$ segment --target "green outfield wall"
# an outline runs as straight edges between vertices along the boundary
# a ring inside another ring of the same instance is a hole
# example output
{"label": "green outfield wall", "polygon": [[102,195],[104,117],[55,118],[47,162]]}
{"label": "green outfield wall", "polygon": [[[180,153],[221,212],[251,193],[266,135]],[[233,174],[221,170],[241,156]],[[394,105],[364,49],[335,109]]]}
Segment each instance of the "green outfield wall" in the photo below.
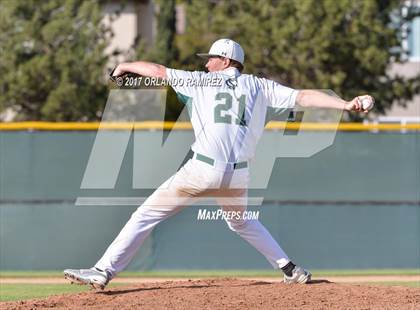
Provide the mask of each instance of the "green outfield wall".
{"label": "green outfield wall", "polygon": [[[250,208],[260,211],[260,219],[294,260],[310,268],[324,269],[381,268],[420,268],[420,132],[403,133],[339,132],[331,146],[309,158],[281,158],[276,160],[267,189],[250,190],[249,196],[265,197],[263,206]],[[94,131],[31,132],[25,131],[0,131],[0,270],[53,269],[87,267],[93,265],[116,235],[134,210],[136,206],[75,206],[77,197],[97,196],[131,197],[148,196],[153,189],[132,189],[133,142],[131,137],[124,159],[115,189],[81,189],[81,184],[96,135]],[[197,216],[199,208],[213,208],[192,206],[155,228],[129,268],[133,270],[166,269],[250,269],[271,268],[267,261],[249,245],[229,230],[223,221],[198,221]],[[267,132],[267,139],[275,145],[279,133]],[[187,132],[177,130],[173,135],[183,141]],[[157,171],[162,165],[157,161],[152,168]],[[153,136],[159,133],[146,131],[142,134]]]}

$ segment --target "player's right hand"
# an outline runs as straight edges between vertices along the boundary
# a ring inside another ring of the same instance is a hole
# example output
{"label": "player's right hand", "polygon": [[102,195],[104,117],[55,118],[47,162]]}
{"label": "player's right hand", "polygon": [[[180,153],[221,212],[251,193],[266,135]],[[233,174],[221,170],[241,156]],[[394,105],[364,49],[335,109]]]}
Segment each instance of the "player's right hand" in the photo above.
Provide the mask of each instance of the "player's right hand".
{"label": "player's right hand", "polygon": [[345,104],[345,110],[350,111],[356,111],[360,112],[361,110],[361,105],[359,100],[358,97],[355,97],[355,98]]}
{"label": "player's right hand", "polygon": [[[353,99],[345,104],[345,110],[350,111],[362,112],[367,113],[369,112],[369,109],[364,109],[361,100],[360,96],[358,96]],[[374,98],[368,95],[361,96],[363,97],[367,97],[373,102],[374,102]]]}

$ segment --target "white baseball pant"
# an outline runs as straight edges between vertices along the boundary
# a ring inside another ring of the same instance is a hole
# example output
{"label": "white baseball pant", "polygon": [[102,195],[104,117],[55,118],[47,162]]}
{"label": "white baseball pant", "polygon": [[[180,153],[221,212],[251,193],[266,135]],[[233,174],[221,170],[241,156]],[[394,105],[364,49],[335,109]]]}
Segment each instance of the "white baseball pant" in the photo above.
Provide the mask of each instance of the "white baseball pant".
{"label": "white baseball pant", "polygon": [[[109,272],[113,277],[118,273],[124,270],[156,225],[164,220],[177,213],[200,197],[207,196],[214,197],[224,211],[233,211],[242,212],[246,210],[247,202],[247,187],[249,180],[249,172],[248,168],[239,169],[228,171],[219,170],[204,162],[191,158],[178,172],[164,183],[134,212],[129,220],[98,262],[95,267]],[[275,268],[280,268],[286,265],[290,260],[282,249],[263,225],[257,220],[250,220],[238,219],[226,219],[229,228],[238,234],[258,250],[270,263]]]}

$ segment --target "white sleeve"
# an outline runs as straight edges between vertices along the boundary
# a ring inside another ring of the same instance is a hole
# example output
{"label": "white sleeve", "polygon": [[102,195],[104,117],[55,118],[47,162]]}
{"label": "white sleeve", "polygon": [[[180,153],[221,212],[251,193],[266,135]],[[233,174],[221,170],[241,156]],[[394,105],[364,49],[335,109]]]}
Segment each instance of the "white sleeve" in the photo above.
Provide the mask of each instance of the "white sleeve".
{"label": "white sleeve", "polygon": [[284,86],[274,81],[262,78],[261,79],[261,90],[265,100],[267,100],[267,106],[272,107],[278,109],[290,109],[294,108],[298,91],[294,89]]}
{"label": "white sleeve", "polygon": [[190,81],[199,80],[205,72],[197,71],[189,71],[179,70],[167,68],[166,73],[169,84],[174,90],[177,94],[190,97],[194,97],[196,91],[196,87],[192,86]]}

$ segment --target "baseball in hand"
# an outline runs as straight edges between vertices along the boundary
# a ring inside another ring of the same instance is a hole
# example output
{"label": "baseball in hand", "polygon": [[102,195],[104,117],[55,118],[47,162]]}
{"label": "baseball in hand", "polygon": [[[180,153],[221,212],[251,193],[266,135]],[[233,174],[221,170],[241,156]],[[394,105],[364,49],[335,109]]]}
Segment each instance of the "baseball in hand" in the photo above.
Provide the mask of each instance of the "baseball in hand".
{"label": "baseball in hand", "polygon": [[362,110],[371,110],[373,108],[374,104],[372,98],[368,97],[364,97],[359,99],[361,104]]}

